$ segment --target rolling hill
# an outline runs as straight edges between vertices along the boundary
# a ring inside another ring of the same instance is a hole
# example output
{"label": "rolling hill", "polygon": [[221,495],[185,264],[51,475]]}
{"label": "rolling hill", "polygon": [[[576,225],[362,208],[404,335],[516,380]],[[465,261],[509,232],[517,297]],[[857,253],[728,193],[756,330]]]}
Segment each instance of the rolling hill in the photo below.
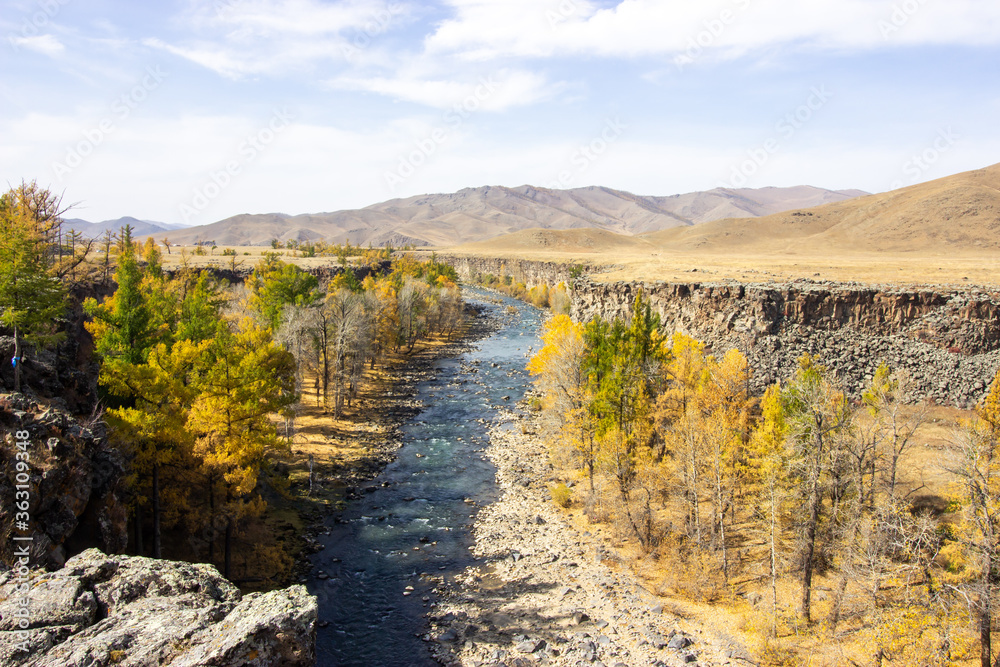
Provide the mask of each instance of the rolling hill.
{"label": "rolling hill", "polygon": [[645,236],[654,245],[680,251],[756,251],[797,253],[834,251],[928,253],[990,251],[1000,249],[1000,164],[884,193],[865,196],[808,209],[782,212],[761,217],[718,220],[694,227],[659,231]]}
{"label": "rolling hill", "polygon": [[536,228],[557,230],[595,228],[630,236],[676,227],[688,227],[735,215],[758,216],[799,207],[847,200],[865,193],[856,190],[834,191],[807,186],[754,189],[721,189],[666,197],[644,196],[597,186],[567,190],[553,190],[525,185],[514,188],[491,186],[464,189],[455,193],[423,195],[387,201],[361,209],[293,216],[280,213],[238,215],[212,224],[164,233],[174,244],[213,241],[220,245],[267,245],[273,239],[306,241],[324,239],[333,242],[380,245],[450,246],[481,241],[517,231]]}

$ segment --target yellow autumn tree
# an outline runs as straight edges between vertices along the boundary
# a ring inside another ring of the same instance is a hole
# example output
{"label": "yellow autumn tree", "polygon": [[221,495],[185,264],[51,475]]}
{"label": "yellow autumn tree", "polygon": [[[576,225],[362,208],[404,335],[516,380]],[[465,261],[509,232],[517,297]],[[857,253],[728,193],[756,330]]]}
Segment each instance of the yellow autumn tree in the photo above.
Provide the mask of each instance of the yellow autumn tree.
{"label": "yellow autumn tree", "polygon": [[731,348],[720,361],[710,356],[705,365],[704,378],[697,400],[704,426],[709,488],[712,507],[714,544],[721,556],[724,581],[728,584],[730,567],[729,548],[732,535],[727,526],[734,515],[730,510],[739,490],[741,465],[745,456],[744,443],[749,417],[749,367],[746,359],[740,351]]}
{"label": "yellow autumn tree", "polygon": [[551,429],[558,446],[571,454],[587,472],[591,492],[593,492],[596,460],[596,445],[593,426],[589,410],[590,395],[582,364],[584,348],[583,327],[564,314],[551,317],[544,325],[542,337],[543,345],[528,363],[529,373],[535,377],[536,386],[543,392],[546,411],[551,418]]}
{"label": "yellow autumn tree", "polygon": [[670,361],[662,368],[666,386],[657,399],[654,417],[661,437],[661,457],[664,461],[664,470],[668,476],[667,484],[679,486],[682,491],[684,523],[688,538],[699,548],[704,540],[702,521],[701,492],[704,481],[706,460],[705,451],[707,447],[701,406],[698,401],[705,378],[705,365],[704,344],[684,334],[675,333],[670,340]]}
{"label": "yellow autumn tree", "polygon": [[[258,327],[249,317],[241,322],[240,331],[233,331],[229,322],[219,322],[216,334],[204,355],[195,384],[198,394],[192,405],[187,425],[196,438],[196,451],[202,458],[209,482],[210,500],[214,514],[216,485],[221,486],[224,494],[222,511],[225,527],[225,548],[224,575],[230,577],[233,536],[240,518],[259,507],[259,503],[244,501],[256,488],[258,476],[272,452],[287,448],[287,443],[279,437],[269,416],[283,411],[295,402],[294,357],[272,341],[270,330]],[[214,531],[214,515],[210,529]]]}
{"label": "yellow autumn tree", "polygon": [[998,372],[987,395],[977,408],[975,418],[964,424],[956,435],[953,449],[954,459],[952,471],[959,480],[959,500],[962,506],[962,525],[958,535],[959,553],[952,553],[951,559],[956,571],[955,584],[967,599],[977,624],[980,643],[980,664],[984,667],[992,666],[992,620],[995,610],[1000,582],[996,574],[1000,566],[1000,551],[997,547],[1000,542],[1000,370]]}
{"label": "yellow autumn tree", "polygon": [[767,389],[761,403],[761,417],[749,442],[746,470],[752,496],[755,502],[754,524],[757,532],[765,538],[767,574],[770,583],[772,616],[770,633],[773,638],[777,632],[778,614],[777,583],[782,567],[791,498],[789,494],[791,453],[786,441],[788,434],[780,385],[776,384]]}

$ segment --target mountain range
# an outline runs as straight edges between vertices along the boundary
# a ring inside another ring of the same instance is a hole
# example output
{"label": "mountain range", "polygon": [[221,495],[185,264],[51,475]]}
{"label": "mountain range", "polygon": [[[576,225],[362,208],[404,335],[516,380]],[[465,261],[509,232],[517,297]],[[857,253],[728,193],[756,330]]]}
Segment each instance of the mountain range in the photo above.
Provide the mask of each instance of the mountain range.
{"label": "mountain range", "polygon": [[884,193],[860,196],[831,203],[753,217],[745,216],[705,221],[695,225],[677,226],[641,234],[619,235],[603,229],[569,230],[535,229],[523,230],[484,242],[467,243],[456,250],[480,254],[503,254],[522,255],[533,252],[595,254],[612,252],[703,256],[709,255],[828,256],[837,253],[845,256],[869,253],[899,253],[929,256],[988,256],[1000,250],[1000,163]]}
{"label": "mountain range", "polygon": [[518,187],[488,186],[464,189],[450,194],[431,194],[387,201],[360,209],[314,214],[290,215],[279,213],[238,215],[207,225],[172,231],[159,230],[144,232],[168,237],[172,243],[188,244],[208,240],[226,246],[265,245],[276,239],[282,242],[319,240],[360,245],[452,246],[464,243],[482,241],[521,230],[538,228],[555,230],[597,228],[620,234],[635,235],[679,227],[689,227],[725,218],[768,215],[777,212],[846,200],[866,194],[859,190],[829,190],[809,186],[751,189],[717,189],[672,196],[643,196],[609,188],[595,186],[565,190],[548,189],[525,185]]}
{"label": "mountain range", "polygon": [[175,224],[140,220],[133,217],[126,216],[113,220],[108,220],[100,222],[91,222],[77,218],[65,219],[62,226],[67,230],[71,229],[79,232],[86,238],[97,238],[101,236],[107,231],[117,232],[127,224],[132,226],[134,236],[138,237],[175,231],[184,227]]}

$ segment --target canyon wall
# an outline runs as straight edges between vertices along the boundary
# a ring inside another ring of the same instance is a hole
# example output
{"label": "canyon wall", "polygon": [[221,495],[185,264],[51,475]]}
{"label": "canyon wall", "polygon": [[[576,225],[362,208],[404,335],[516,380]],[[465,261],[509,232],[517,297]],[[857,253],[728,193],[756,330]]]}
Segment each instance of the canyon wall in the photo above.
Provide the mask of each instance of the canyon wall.
{"label": "canyon wall", "polygon": [[[105,423],[96,416],[76,418],[60,399],[53,399],[48,407],[23,394],[0,394],[0,430],[4,434],[0,442],[0,500],[4,509],[0,514],[0,535],[9,536],[28,533],[15,520],[14,503],[26,501],[19,492],[26,482],[15,479],[15,472],[27,478],[30,491],[26,500],[31,540],[27,543],[5,539],[0,546],[0,563],[11,567],[18,562],[17,552],[24,544],[29,544],[32,564],[52,569],[62,567],[68,556],[93,546],[108,552],[119,552],[125,549],[127,541],[126,478],[128,473],[125,455],[107,442]],[[30,444],[26,451],[16,445],[18,432]]]}
{"label": "canyon wall", "polygon": [[597,316],[607,319],[626,316],[638,290],[642,289],[661,318],[666,331],[679,331],[705,342],[712,351],[720,354],[735,347],[747,354],[755,373],[753,384],[759,390],[794,373],[798,357],[805,353],[818,355],[820,362],[835,371],[844,388],[853,396],[859,395],[881,362],[906,371],[913,382],[913,398],[929,398],[935,401],[967,408],[981,399],[1000,365],[1000,292],[941,290],[930,289],[915,291],[897,288],[845,284],[800,282],[778,285],[724,283],[680,284],[596,283],[582,279],[572,284],[573,317],[585,321]]}
{"label": "canyon wall", "polygon": [[500,276],[508,275],[518,281],[523,282],[529,287],[544,283],[554,286],[560,282],[570,283],[578,272],[572,265],[554,262],[542,262],[525,260],[461,256],[439,256],[438,260],[454,267],[459,276],[466,280],[475,281],[487,275]]}
{"label": "canyon wall", "polygon": [[781,284],[623,282],[597,283],[585,278],[570,280],[570,266],[550,263],[482,258],[447,258],[464,278],[473,279],[478,274],[509,275],[529,285],[566,281],[571,287],[573,318],[584,322],[597,316],[607,319],[628,316],[637,291],[643,289],[668,332],[682,332],[704,342],[709,350],[719,355],[734,347],[745,352],[754,371],[753,386],[760,391],[773,382],[793,375],[799,357],[806,352],[819,356],[820,362],[833,370],[846,391],[856,398],[882,362],[907,372],[912,381],[912,399],[927,398],[939,403],[968,407],[981,400],[1000,366],[1000,290],[937,288],[911,289],[885,286],[803,281]]}

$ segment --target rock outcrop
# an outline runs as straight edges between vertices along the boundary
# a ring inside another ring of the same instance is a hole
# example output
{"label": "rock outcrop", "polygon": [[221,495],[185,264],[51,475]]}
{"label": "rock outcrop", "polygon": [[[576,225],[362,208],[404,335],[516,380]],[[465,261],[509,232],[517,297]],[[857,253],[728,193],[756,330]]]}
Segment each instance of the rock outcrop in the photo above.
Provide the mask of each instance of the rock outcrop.
{"label": "rock outcrop", "polygon": [[924,398],[964,407],[981,399],[1000,365],[1000,293],[982,290],[915,289],[802,281],[790,284],[690,283],[597,283],[584,280],[573,283],[573,317],[580,319],[626,317],[640,287],[661,317],[666,331],[678,331],[696,338],[718,353],[735,347],[747,354],[755,371],[753,382],[757,390],[793,374],[798,358],[804,353],[819,354],[820,362],[835,371],[847,392],[857,395],[871,377],[881,361],[908,372],[913,383],[912,399]]}
{"label": "rock outcrop", "polygon": [[[302,585],[267,593],[242,594],[212,566],[125,556],[109,556],[91,548],[67,561],[64,568],[54,573],[36,569],[27,574],[25,588],[16,570],[0,575],[0,665],[31,667],[71,666],[102,667],[113,665],[128,667],[262,666],[311,667],[315,661],[316,600]],[[23,629],[22,618],[27,620],[27,629]]]}
{"label": "rock outcrop", "polygon": [[[126,462],[120,451],[108,445],[103,421],[76,419],[56,398],[46,406],[22,394],[0,394],[0,427],[3,431],[0,456],[0,536],[13,535],[15,527],[15,501],[24,502],[23,497],[16,497],[17,483],[15,472],[19,462],[26,470],[17,470],[28,487],[27,529],[17,533],[32,536],[30,560],[33,566],[54,569],[62,566],[68,555],[90,547],[98,547],[107,552],[121,552],[127,544],[127,515],[123,499]],[[0,541],[0,561],[13,565],[15,544],[10,538]],[[16,446],[18,432],[27,433],[27,446],[23,451]],[[17,461],[18,452],[28,461]]]}
{"label": "rock outcrop", "polygon": [[544,283],[554,286],[560,282],[568,283],[579,273],[579,269],[565,263],[536,261],[507,258],[495,258],[472,256],[446,256],[439,256],[438,260],[449,264],[454,267],[461,278],[475,282],[488,275],[497,276],[510,276],[516,280],[524,283],[529,287]]}

